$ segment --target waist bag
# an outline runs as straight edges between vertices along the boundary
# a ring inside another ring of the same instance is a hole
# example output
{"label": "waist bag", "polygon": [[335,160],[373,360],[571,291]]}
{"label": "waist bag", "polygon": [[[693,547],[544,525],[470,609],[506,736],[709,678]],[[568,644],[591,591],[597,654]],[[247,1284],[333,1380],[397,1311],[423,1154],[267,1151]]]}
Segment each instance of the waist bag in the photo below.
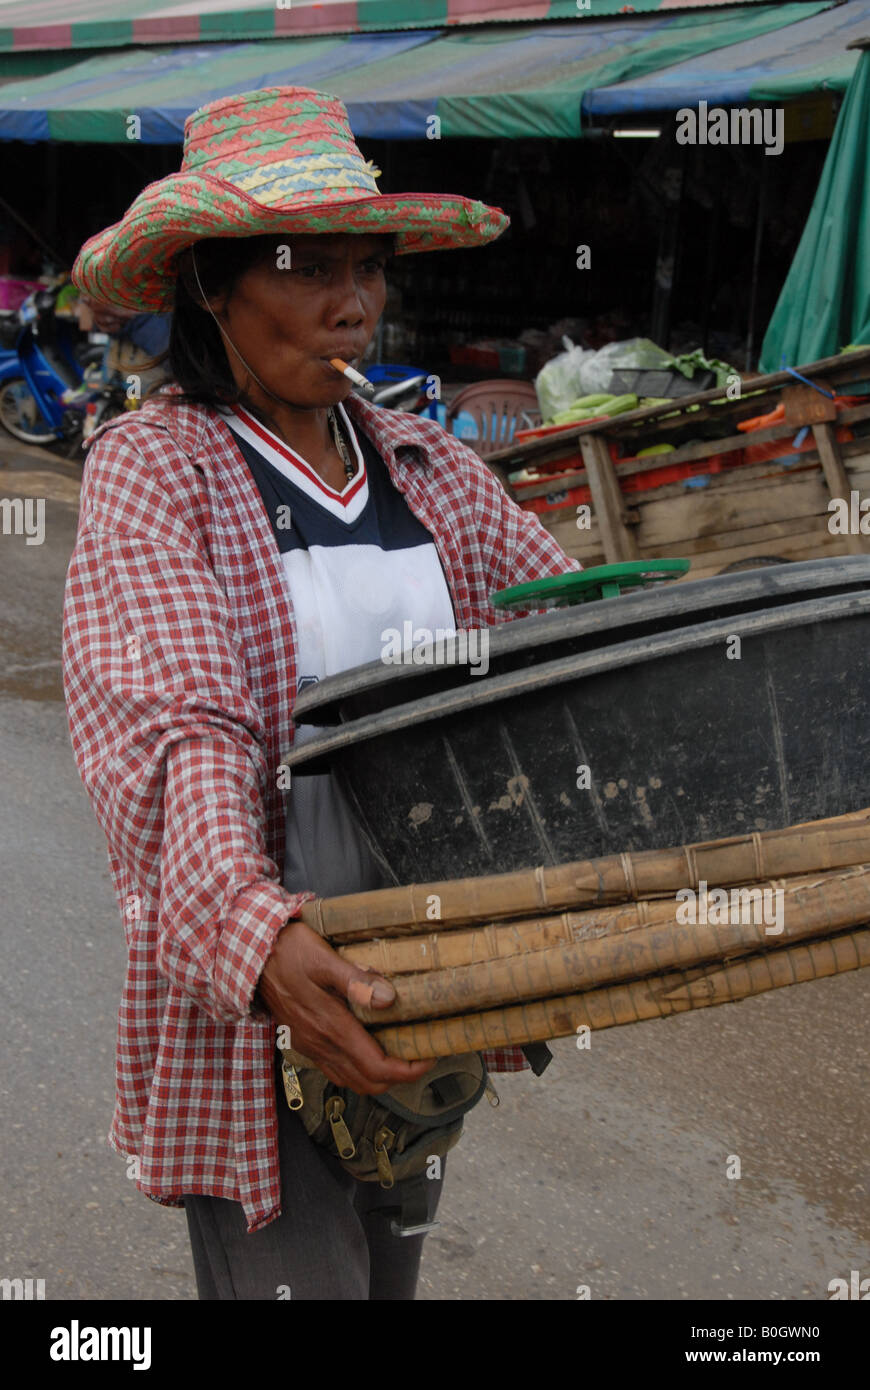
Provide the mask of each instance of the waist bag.
{"label": "waist bag", "polygon": [[[392,1227],[397,1234],[414,1234],[426,1220],[426,1175],[440,1176],[440,1160],[433,1173],[431,1159],[442,1159],[461,1137],[464,1115],[479,1102],[485,1091],[494,1091],[480,1053],[471,1053],[437,1061],[430,1072],[415,1082],[401,1084],[378,1096],[363,1096],[333,1083],[307,1059],[289,1049],[282,1049],[282,1078],[289,1108],[298,1112],[308,1136],[340,1159],[344,1168],[361,1182],[377,1182],[386,1190],[402,1182],[401,1228]],[[393,1215],[395,1209],[384,1208],[386,1215]]]}

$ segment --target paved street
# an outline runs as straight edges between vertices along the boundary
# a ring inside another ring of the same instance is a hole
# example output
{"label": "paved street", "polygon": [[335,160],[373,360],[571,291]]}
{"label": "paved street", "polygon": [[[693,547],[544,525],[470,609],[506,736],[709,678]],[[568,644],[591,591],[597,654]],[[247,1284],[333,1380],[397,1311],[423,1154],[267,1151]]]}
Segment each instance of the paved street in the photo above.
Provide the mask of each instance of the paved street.
{"label": "paved street", "polygon": [[[593,1299],[824,1299],[832,1277],[870,1276],[870,1096],[867,1039],[870,972],[864,971],[680,1018],[596,1033],[590,1051],[579,1051],[571,1038],[554,1044],[555,1060],[545,1075],[497,1078],[501,1106],[479,1105],[449,1163],[439,1230],[427,1242],[419,1297],[430,1300],[573,1300],[584,1285]],[[183,1213],[154,1206],[127,1180],[125,1165],[103,1142],[112,1110],[114,1027],[124,964],[123,934],[108,874],[105,845],[72,763],[60,686],[59,639],[63,581],[75,531],[78,466],[6,444],[0,454],[0,497],[46,497],[45,543],[29,547],[23,536],[0,535],[0,755],[3,771],[0,817],[3,1054],[0,1276],[45,1279],[47,1299],[192,1299],[195,1295]],[[731,1155],[739,1156],[742,1177],[726,1176]]]}

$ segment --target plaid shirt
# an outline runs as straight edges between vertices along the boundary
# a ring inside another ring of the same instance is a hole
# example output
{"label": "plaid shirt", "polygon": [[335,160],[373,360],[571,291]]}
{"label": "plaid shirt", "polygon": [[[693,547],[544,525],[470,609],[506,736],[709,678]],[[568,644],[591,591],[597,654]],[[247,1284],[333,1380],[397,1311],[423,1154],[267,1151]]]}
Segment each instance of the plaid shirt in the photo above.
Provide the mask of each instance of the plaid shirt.
{"label": "plaid shirt", "polygon": [[[115,1109],[108,1143],[124,1155],[137,1157],[138,1188],[166,1205],[180,1205],[183,1193],[207,1193],[242,1203],[251,1232],[277,1218],[281,1209],[274,1072],[275,1026],[253,1003],[254,991],[278,933],[311,894],[293,896],[283,889],[284,809],[275,769],[293,736],[292,697],[296,680],[294,620],[277,547],[256,485],[224,419],[206,407],[166,404],[158,399],[96,431],[86,461],[77,538],[65,586],[63,648],[65,692],[75,761],[108,841],[111,874],[125,925],[128,962],[118,1023]],[[487,600],[492,589],[576,568],[531,513],[518,509],[475,454],[432,421],[367,405],[351,396],[346,408],[379,449],[395,486],[433,536],[449,584],[458,627],[467,629],[506,620]],[[526,1064],[518,1048],[485,1055],[494,1070],[519,1070]]]}

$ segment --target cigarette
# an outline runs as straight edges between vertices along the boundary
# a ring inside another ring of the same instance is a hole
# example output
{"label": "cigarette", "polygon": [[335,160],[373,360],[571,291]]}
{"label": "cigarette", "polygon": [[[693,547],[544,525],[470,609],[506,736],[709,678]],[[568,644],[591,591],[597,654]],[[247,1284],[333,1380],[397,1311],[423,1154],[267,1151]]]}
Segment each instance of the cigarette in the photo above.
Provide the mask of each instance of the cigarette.
{"label": "cigarette", "polygon": [[373,384],[363,375],[339,358],[330,359],[330,365],[354,384],[362,390],[373,393],[375,389]]}

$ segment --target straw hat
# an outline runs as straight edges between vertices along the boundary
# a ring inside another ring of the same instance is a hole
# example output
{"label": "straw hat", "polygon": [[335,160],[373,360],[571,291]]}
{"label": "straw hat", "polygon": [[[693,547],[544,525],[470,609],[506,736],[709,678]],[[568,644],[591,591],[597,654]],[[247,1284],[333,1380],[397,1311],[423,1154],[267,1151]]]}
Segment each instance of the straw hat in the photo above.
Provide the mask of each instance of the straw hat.
{"label": "straw hat", "polygon": [[498,237],[510,221],[500,209],[460,196],[418,193],[380,194],[375,183],[380,171],[364,159],[353,137],[344,104],[330,95],[299,87],[275,87],[221,98],[193,112],[187,119],[181,170],[145,187],[121,220],[88,240],[80,251],[72,271],[73,282],[91,297],[143,312],[161,312],[173,308],[176,255],[199,238],[314,233],[396,234],[396,254],[481,245]]}

